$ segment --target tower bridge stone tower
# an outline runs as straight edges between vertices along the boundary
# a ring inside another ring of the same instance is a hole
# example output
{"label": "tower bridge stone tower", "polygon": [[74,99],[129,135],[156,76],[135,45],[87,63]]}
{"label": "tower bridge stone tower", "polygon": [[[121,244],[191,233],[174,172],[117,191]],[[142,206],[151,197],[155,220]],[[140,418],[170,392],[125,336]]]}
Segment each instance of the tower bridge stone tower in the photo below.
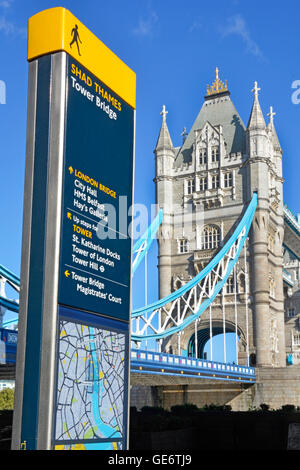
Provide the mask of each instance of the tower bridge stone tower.
{"label": "tower bridge stone tower", "polygon": [[283,247],[284,227],[283,204],[282,152],[274,124],[274,113],[271,107],[267,125],[259,103],[259,89],[256,82],[253,89],[254,99],[247,128],[243,122],[231,99],[227,83],[221,82],[217,68],[215,82],[209,86],[201,109],[189,133],[184,132],[182,147],[174,147],[168,130],[165,105],[162,112],[162,123],[156,147],[154,151],[156,159],[156,197],[158,205],[164,209],[164,217],[158,241],[159,294],[161,298],[171,293],[197,274],[212,258],[232,233],[252,196],[253,192],[257,192],[258,204],[247,247],[242,252],[234,273],[213,304],[211,310],[207,309],[202,315],[198,323],[187,328],[180,336],[174,336],[163,342],[163,349],[169,352],[180,353],[183,348],[189,354],[203,355],[203,348],[210,336],[225,332],[237,332],[240,339],[238,346],[238,358],[240,363],[245,363],[250,358],[250,365],[280,367],[286,366],[283,279]]}

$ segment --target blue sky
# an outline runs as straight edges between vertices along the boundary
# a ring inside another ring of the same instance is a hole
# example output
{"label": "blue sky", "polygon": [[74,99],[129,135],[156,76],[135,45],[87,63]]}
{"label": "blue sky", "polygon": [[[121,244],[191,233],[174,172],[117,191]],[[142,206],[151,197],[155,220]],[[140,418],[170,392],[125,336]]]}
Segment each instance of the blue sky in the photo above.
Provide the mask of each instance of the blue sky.
{"label": "blue sky", "polygon": [[[161,123],[160,111],[164,103],[168,111],[167,121],[174,145],[180,145],[183,127],[190,129],[201,107],[207,84],[212,83],[215,77],[215,67],[219,67],[221,80],[227,79],[232,99],[243,120],[247,124],[253,98],[251,92],[255,79],[261,88],[260,101],[265,117],[271,104],[276,112],[275,125],[283,149],[284,189],[284,200],[294,212],[300,212],[300,203],[298,195],[299,163],[299,128],[300,106],[292,103],[292,83],[300,78],[300,66],[299,1],[289,0],[283,3],[265,0],[240,1],[236,0],[228,1],[216,0],[212,2],[189,0],[185,2],[177,0],[112,0],[105,2],[94,0],[63,0],[59,1],[41,0],[0,0],[0,79],[6,83],[6,105],[0,105],[0,173],[1,177],[0,194],[1,221],[0,240],[0,263],[19,274],[20,268],[26,126],[27,72],[26,49],[27,19],[38,11],[55,6],[65,6],[137,73],[136,171],[135,202],[149,204],[155,201],[154,182],[154,150]],[[155,300],[157,296],[156,250],[154,245],[149,257],[149,279],[148,300]],[[134,293],[134,304],[138,307],[143,301],[143,292],[138,283]],[[142,268],[139,280],[143,283]]]}

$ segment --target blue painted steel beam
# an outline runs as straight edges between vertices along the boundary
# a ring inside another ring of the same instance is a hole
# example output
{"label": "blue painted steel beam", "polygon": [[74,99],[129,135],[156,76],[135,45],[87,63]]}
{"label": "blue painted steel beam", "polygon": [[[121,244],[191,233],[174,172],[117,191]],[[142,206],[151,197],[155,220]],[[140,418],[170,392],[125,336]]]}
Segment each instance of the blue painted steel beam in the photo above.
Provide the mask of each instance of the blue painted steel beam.
{"label": "blue painted steel beam", "polygon": [[20,286],[20,278],[14,274],[9,270],[2,265],[0,265],[0,276],[9,281],[17,286]]}
{"label": "blue painted steel beam", "polygon": [[207,379],[216,381],[220,381],[246,383],[255,383],[256,379],[251,378],[239,377],[232,377],[229,375],[223,377],[220,375],[215,374],[211,375],[205,375],[205,373],[198,374],[185,372],[186,373],[176,373],[164,371],[164,372],[160,371],[156,371],[141,369],[137,369],[134,364],[131,363],[131,372],[145,374],[149,375],[172,376],[172,377],[176,376],[193,378],[202,379]]}
{"label": "blue painted steel beam", "polygon": [[1,296],[0,297],[0,305],[7,309],[8,310],[18,313],[19,311],[19,304],[15,301],[7,299]]}
{"label": "blue painted steel beam", "polygon": [[1,325],[5,328],[7,328],[12,325],[18,324],[18,317],[17,317],[15,318],[14,318],[10,320],[3,322],[3,325]]}
{"label": "blue painted steel beam", "polygon": [[132,270],[132,276],[144,258],[147,252],[152,244],[154,239],[156,239],[156,234],[162,222],[163,218],[163,211],[161,208],[153,221],[150,226],[142,236],[135,244],[133,247],[133,254],[137,253],[143,244],[146,246],[142,249],[140,254],[135,255],[139,257],[133,261]]}

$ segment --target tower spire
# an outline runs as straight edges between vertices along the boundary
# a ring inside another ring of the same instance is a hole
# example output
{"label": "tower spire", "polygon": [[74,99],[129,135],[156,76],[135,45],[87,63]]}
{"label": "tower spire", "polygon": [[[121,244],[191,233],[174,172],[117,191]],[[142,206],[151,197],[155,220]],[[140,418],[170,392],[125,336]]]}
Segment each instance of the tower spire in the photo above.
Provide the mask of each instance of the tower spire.
{"label": "tower spire", "polygon": [[274,116],[277,114],[273,111],[273,107],[271,105],[270,108],[270,113],[269,111],[268,116],[270,119],[270,124],[273,128],[274,124]]}
{"label": "tower spire", "polygon": [[155,150],[162,149],[173,149],[173,146],[166,120],[166,116],[168,112],[165,105],[163,105],[161,113],[160,113],[162,117],[162,123],[161,127],[160,132]]}
{"label": "tower spire", "polygon": [[258,84],[256,80],[254,83],[254,88],[252,89],[252,93],[254,93],[254,96],[255,100],[258,100],[258,94],[260,90],[261,92],[261,88],[258,87]]}
{"label": "tower spire", "polygon": [[281,147],[276,130],[275,131],[274,120],[274,116],[277,114],[273,111],[273,107],[271,105],[270,107],[270,111],[268,114],[268,118],[269,116],[270,120],[268,124],[268,128],[271,133],[273,145],[274,145],[274,148],[281,151]]}
{"label": "tower spire", "polygon": [[247,128],[250,129],[264,129],[267,127],[266,126],[263,114],[260,105],[258,97],[258,94],[261,89],[258,86],[257,80],[256,82],[255,80],[254,87],[251,92],[254,93],[254,100],[249,120]]}
{"label": "tower spire", "polygon": [[162,110],[160,114],[162,115],[163,122],[166,122],[166,116],[168,113],[168,111],[166,111],[166,107],[167,106],[163,105]]}

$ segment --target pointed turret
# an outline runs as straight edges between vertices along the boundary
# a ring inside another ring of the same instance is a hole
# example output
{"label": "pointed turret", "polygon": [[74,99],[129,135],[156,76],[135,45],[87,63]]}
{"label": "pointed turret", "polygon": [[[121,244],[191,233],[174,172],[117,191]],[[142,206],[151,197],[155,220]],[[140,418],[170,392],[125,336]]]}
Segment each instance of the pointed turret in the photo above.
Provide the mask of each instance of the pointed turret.
{"label": "pointed turret", "polygon": [[156,146],[155,151],[165,149],[173,149],[174,148],[172,142],[168,128],[166,120],[166,115],[168,114],[168,110],[167,112],[164,104],[162,110],[160,114],[162,115],[162,123],[161,127],[160,132]]}
{"label": "pointed turret", "polygon": [[[268,115],[270,119],[267,128],[270,143],[273,151],[272,153],[272,157],[276,167],[277,176],[282,179],[282,154],[283,154],[282,150],[277,134],[274,123],[274,116],[277,114],[273,111],[273,107],[271,105]],[[277,186],[278,186],[277,190],[282,194],[282,183],[277,182]]]}
{"label": "pointed turret", "polygon": [[267,155],[268,142],[267,129],[265,121],[260,105],[258,98],[258,93],[260,89],[255,81],[252,93],[254,93],[254,100],[247,128],[247,152],[250,158],[254,158],[259,157],[265,158]]}
{"label": "pointed turret", "polygon": [[274,124],[274,116],[277,114],[273,111],[273,107],[271,105],[270,109],[270,113],[269,111],[268,115],[270,119],[270,120],[267,127],[271,135],[271,138],[275,152],[278,151],[282,152],[281,146],[279,141],[278,137]]}
{"label": "pointed turret", "polygon": [[156,176],[155,180],[156,186],[156,202],[163,211],[164,215],[162,224],[160,228],[159,237],[159,297],[163,298],[171,293],[172,277],[172,272],[171,268],[173,228],[172,220],[173,216],[173,172],[175,152],[166,121],[167,110],[164,104],[161,112],[162,118],[162,123],[157,143],[154,151],[156,164]]}
{"label": "pointed turret", "polygon": [[258,86],[257,82],[255,82],[254,87],[255,88],[251,91],[254,93],[254,100],[249,120],[247,128],[248,130],[261,129],[266,129],[266,125],[262,111],[260,105],[258,98],[258,93],[261,89]]}

